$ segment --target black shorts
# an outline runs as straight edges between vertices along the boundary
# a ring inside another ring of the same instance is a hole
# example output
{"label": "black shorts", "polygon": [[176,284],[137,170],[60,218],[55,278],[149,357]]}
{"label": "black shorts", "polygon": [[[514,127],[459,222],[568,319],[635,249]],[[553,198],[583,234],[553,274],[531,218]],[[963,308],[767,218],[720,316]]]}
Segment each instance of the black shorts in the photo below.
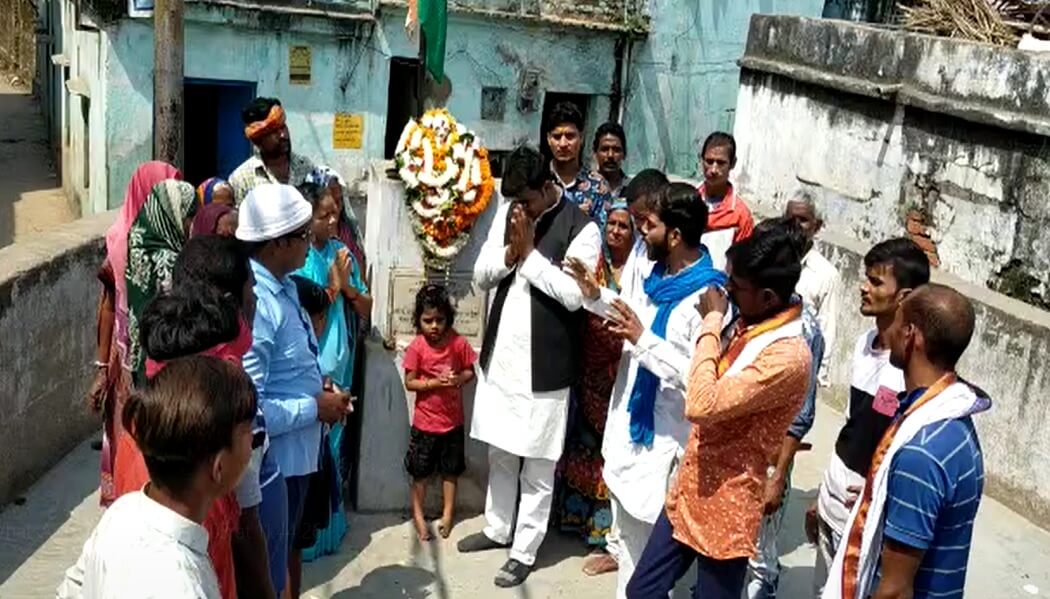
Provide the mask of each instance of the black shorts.
{"label": "black shorts", "polygon": [[463,427],[458,427],[445,433],[430,433],[412,427],[408,451],[405,457],[405,468],[415,481],[425,479],[435,474],[452,477],[461,475],[466,470],[464,431]]}
{"label": "black shorts", "polygon": [[[302,490],[306,495],[300,499],[302,503],[301,517],[295,532],[293,548],[301,550],[311,548],[316,544],[319,532],[327,528],[334,510],[339,509],[336,494],[341,493],[335,473],[335,464],[329,447],[327,435],[322,437],[319,471],[303,477],[308,481]],[[288,501],[292,501],[290,492]]]}

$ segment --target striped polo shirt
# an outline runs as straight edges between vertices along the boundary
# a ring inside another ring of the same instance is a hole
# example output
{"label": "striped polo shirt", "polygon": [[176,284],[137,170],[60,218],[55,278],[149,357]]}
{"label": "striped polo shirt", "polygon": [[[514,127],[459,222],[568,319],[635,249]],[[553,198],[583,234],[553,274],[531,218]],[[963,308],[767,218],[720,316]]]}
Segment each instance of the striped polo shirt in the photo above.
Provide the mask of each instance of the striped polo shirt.
{"label": "striped polo shirt", "polygon": [[[981,448],[971,417],[939,421],[924,427],[895,454],[891,467],[885,516],[884,537],[925,552],[914,582],[914,599],[962,597],[974,523],[982,493],[984,474]],[[899,413],[903,412],[924,390],[920,389],[901,399]]]}

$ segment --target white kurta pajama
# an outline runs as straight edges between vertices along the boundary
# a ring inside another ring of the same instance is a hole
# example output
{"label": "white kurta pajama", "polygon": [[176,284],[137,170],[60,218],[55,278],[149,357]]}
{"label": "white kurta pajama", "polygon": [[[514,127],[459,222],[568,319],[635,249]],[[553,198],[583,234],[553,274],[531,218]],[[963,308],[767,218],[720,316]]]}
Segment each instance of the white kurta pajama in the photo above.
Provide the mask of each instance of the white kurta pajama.
{"label": "white kurta pajama", "polygon": [[[579,310],[584,300],[575,280],[535,250],[515,270],[505,266],[505,229],[510,203],[499,207],[488,236],[475,265],[474,278],[480,289],[493,289],[507,276],[515,277],[505,299],[488,368],[479,370],[470,437],[490,445],[488,487],[485,513],[487,525],[483,532],[492,540],[501,543],[514,542],[509,557],[531,567],[545,534],[550,512],[556,463],[562,452],[567,427],[569,387],[552,391],[534,392],[531,363],[532,341],[532,287],[556,300],[570,311]],[[582,229],[569,245],[565,256],[578,258],[585,264],[596,264],[601,248],[601,237],[597,224],[591,223]],[[519,481],[521,497],[516,529],[512,530],[518,499]],[[551,347],[552,353],[567,349]]]}
{"label": "white kurta pajama", "polygon": [[[650,328],[658,309],[645,292],[643,284],[655,264],[643,255],[634,254],[621,275],[621,290],[619,295],[604,287],[599,300],[584,302],[587,310],[602,316],[607,314],[613,299],[619,297],[634,311],[645,328],[637,344],[626,341],[612,393],[602,446],[604,462],[603,477],[609,490],[618,535],[616,553],[619,566],[618,571],[617,598],[626,598],[626,587],[643,552],[651,530],[662,509],[671,480],[690,433],[691,425],[684,415],[684,395],[694,347],[702,325],[702,319],[695,307],[704,289],[699,290],[677,304],[669,315],[665,339],[658,338]],[[660,378],[654,409],[654,439],[650,447],[634,443],[631,438],[628,405],[640,365]]]}

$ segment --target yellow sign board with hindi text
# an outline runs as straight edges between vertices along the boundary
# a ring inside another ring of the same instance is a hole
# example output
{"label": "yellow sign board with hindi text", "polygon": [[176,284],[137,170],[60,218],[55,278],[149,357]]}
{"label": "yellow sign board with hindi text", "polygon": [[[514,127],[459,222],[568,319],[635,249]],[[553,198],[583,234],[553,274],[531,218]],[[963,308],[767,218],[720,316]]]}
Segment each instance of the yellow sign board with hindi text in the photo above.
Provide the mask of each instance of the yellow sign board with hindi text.
{"label": "yellow sign board with hindi text", "polygon": [[342,113],[336,113],[334,118],[333,129],[333,148],[337,150],[354,149],[361,149],[363,145],[364,123],[364,117],[362,114]]}

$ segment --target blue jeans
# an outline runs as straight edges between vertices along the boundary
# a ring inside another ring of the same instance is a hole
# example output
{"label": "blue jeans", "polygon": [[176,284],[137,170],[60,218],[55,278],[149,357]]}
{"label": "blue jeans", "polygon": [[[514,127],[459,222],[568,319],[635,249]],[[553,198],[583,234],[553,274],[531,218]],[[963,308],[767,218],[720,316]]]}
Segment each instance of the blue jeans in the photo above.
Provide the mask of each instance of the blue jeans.
{"label": "blue jeans", "polygon": [[791,482],[792,467],[788,469],[785,488],[780,507],[776,512],[763,518],[756,545],[756,554],[749,560],[747,584],[747,599],[776,599],[780,569],[777,541],[782,526],[792,487]]}
{"label": "blue jeans", "polygon": [[717,560],[701,555],[691,548],[673,538],[673,528],[664,511],[660,513],[642,556],[627,587],[627,599],[650,599],[667,597],[678,581],[695,562],[697,569],[697,579],[691,595],[695,599],[739,599],[741,594],[747,569],[747,558],[738,558],[727,560]]}

